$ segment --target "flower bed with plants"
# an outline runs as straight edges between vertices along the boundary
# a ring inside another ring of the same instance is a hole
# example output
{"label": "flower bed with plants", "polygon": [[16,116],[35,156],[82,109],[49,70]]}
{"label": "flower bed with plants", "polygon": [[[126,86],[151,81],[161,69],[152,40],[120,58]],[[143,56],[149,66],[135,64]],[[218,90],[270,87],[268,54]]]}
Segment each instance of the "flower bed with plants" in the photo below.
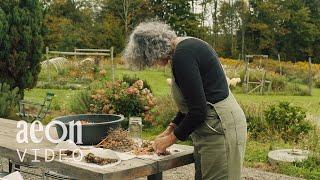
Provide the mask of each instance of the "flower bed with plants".
{"label": "flower bed with plants", "polygon": [[[105,82],[103,87],[87,92],[82,93],[76,98],[73,106],[72,111],[76,113],[88,113],[121,114],[125,116],[126,118],[136,116],[142,117],[144,125],[149,126],[157,124],[154,117],[155,108],[156,104],[156,100],[149,88],[145,88],[144,81],[138,80],[132,83],[127,82],[122,80],[119,80],[113,83],[111,82]],[[80,108],[74,105],[77,104],[81,104],[85,106]]]}

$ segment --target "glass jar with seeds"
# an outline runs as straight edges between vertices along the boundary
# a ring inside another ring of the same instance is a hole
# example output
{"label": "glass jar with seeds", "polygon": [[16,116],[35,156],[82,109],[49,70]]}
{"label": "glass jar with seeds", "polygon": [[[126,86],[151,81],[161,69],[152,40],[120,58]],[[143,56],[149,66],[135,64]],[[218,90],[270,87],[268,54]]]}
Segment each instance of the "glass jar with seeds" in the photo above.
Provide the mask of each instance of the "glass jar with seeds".
{"label": "glass jar with seeds", "polygon": [[140,147],[142,143],[141,135],[142,131],[142,118],[140,117],[130,117],[129,120],[129,135],[133,140],[136,144],[137,143]]}

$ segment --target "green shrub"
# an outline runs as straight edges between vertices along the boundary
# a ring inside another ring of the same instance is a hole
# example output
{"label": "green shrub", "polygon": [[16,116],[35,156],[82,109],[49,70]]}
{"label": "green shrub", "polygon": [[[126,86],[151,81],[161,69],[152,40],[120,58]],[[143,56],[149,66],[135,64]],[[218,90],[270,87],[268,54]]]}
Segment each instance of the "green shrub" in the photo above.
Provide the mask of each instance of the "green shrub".
{"label": "green shrub", "polygon": [[272,90],[275,91],[281,91],[285,90],[285,88],[287,85],[287,79],[283,76],[278,75],[280,74],[270,73],[268,74],[267,75],[267,80],[270,80],[272,83]]}
{"label": "green shrub", "polygon": [[92,104],[90,104],[90,112],[94,113],[121,114],[128,118],[134,116],[139,116],[143,118],[143,122],[146,127],[151,125],[155,125],[155,121],[152,112],[155,105],[155,99],[149,89],[145,88],[143,80],[138,80],[131,85],[126,82],[122,81],[118,81],[114,83],[108,82],[105,83],[105,87],[94,91],[91,96],[92,100]]}
{"label": "green shrub", "polygon": [[141,99],[137,96],[133,94],[126,94],[128,95],[121,94],[121,96],[117,99],[113,98],[112,101],[113,106],[115,111],[120,113],[126,117],[136,116],[139,115],[144,112],[144,105],[142,99]]}
{"label": "green shrub", "polygon": [[19,99],[19,95],[18,94],[19,90],[17,87],[11,90],[10,86],[8,84],[4,83],[0,83],[0,117],[5,118],[7,118],[10,114],[15,108]]}
{"label": "green shrub", "polygon": [[84,114],[88,113],[90,109],[90,105],[92,102],[92,100],[90,96],[91,92],[87,90],[83,90],[83,91],[77,93],[73,98],[71,102],[70,107],[71,112],[73,112],[79,114]]}
{"label": "green shrub", "polygon": [[266,138],[270,132],[269,127],[264,117],[265,104],[263,103],[259,104],[255,103],[251,103],[249,104],[241,104],[241,106],[246,116],[248,128],[248,133],[250,138],[257,140],[262,140]]}
{"label": "green shrub", "polygon": [[301,88],[298,84],[290,84],[288,83],[287,87],[285,89],[285,93],[288,94],[298,96],[306,96],[310,94],[308,92],[307,89],[305,89]]}
{"label": "green shrub", "polygon": [[109,82],[105,82],[102,87],[100,83],[95,85],[95,90],[91,90],[83,91],[76,95],[73,100],[70,107],[71,111],[75,113],[87,113],[122,114],[128,119],[129,117],[136,116],[142,117],[144,125],[148,127],[156,124],[153,113],[156,104],[155,99],[149,89],[145,88],[143,80],[139,80],[130,85],[126,82],[122,81],[116,81],[115,83]]}
{"label": "green shrub", "polygon": [[279,102],[281,103],[275,105],[269,106],[269,107],[265,112],[265,118],[268,124],[273,132],[276,133],[280,134],[281,138],[285,141],[293,140],[296,141],[300,139],[301,135],[306,135],[312,128],[311,124],[305,120],[306,116],[306,113],[301,107],[295,106],[287,102]]}
{"label": "green shrub", "polygon": [[155,118],[158,124],[164,126],[162,127],[167,127],[172,120],[175,116],[178,111],[176,106],[171,96],[166,96],[159,99],[158,98],[156,110],[154,113]]}

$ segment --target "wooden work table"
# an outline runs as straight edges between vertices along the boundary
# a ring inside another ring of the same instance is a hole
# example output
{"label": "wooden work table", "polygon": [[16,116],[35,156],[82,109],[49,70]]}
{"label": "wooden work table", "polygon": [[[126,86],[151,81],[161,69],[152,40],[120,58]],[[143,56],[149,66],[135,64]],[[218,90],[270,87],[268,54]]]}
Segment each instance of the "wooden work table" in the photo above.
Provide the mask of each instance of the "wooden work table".
{"label": "wooden work table", "polygon": [[[44,162],[45,155],[42,153],[44,149],[53,149],[54,144],[44,138],[42,142],[37,144],[32,142],[19,144],[16,140],[17,133],[22,129],[17,129],[17,121],[0,118],[0,156],[10,159],[16,162],[20,162],[17,150],[17,148],[22,156],[25,149],[27,149],[23,163],[29,165],[33,165],[42,168],[48,169],[55,172],[81,180],[91,180],[120,179],[122,180],[148,176],[148,179],[162,179],[162,172],[174,168],[186,165],[194,162],[193,155],[193,147],[184,145],[173,145],[176,147],[184,151],[173,155],[169,155],[159,160],[149,160],[136,158],[122,162],[117,166],[105,168],[94,168],[87,166],[81,166],[63,161],[54,160],[51,162]],[[35,151],[32,149],[40,149],[37,156],[40,162],[32,162],[35,158]],[[49,133],[53,136],[56,136],[55,128],[51,128]],[[45,133],[39,133],[36,137],[40,137]]]}

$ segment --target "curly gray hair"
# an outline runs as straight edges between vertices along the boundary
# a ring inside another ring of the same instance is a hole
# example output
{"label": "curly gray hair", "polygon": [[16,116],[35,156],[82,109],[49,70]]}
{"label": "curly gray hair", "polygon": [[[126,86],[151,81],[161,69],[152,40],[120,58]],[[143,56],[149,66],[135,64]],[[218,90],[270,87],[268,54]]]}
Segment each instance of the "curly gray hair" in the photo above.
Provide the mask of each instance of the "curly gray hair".
{"label": "curly gray hair", "polygon": [[171,40],[177,36],[175,32],[171,29],[169,25],[159,21],[153,21],[149,22],[145,22],[141,23],[135,28],[130,36],[130,38],[124,52],[124,58],[127,63],[130,67],[135,68],[141,69],[147,66],[153,65],[156,61],[169,58],[172,52],[172,45]]}

